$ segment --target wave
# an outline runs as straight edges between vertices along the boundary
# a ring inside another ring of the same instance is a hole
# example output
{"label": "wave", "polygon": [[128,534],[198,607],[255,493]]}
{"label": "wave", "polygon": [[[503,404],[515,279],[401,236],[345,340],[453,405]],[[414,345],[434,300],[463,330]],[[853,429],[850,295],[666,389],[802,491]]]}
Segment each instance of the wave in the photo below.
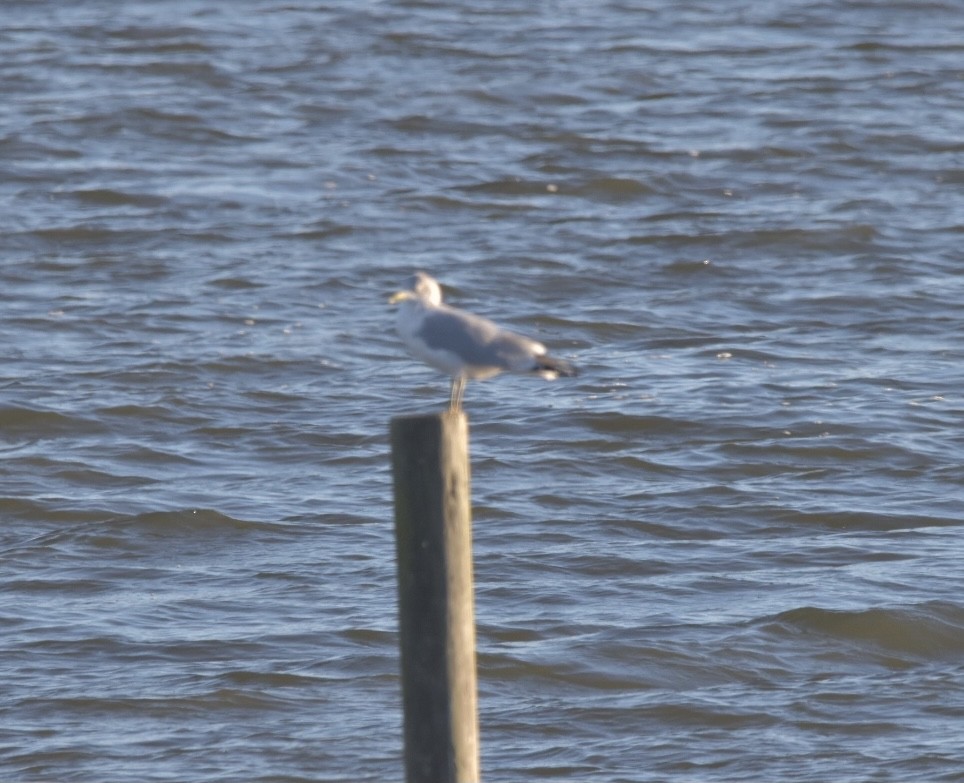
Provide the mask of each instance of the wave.
{"label": "wave", "polygon": [[43,437],[82,433],[94,433],[103,431],[103,427],[92,419],[61,413],[55,411],[21,406],[5,406],[0,409],[0,437]]}
{"label": "wave", "polygon": [[769,623],[770,630],[779,634],[806,635],[812,640],[829,642],[877,654],[921,661],[960,661],[964,656],[964,606],[948,602],[935,601],[904,607],[873,607],[861,610],[840,610],[815,607],[801,607],[778,614]]}

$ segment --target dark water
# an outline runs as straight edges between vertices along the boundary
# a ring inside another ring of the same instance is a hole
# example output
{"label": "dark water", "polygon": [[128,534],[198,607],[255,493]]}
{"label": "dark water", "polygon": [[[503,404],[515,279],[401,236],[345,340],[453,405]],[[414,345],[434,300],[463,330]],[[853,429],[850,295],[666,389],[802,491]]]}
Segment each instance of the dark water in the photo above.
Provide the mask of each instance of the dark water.
{"label": "dark water", "polygon": [[385,299],[417,267],[434,272],[452,300],[534,335],[584,370],[575,382],[504,378],[470,385],[483,767],[487,781],[538,779],[633,781],[958,781],[964,773],[964,428],[964,5],[956,2],[538,3],[170,3],[6,2],[0,12],[0,205],[0,450],[0,778],[7,780],[379,781],[401,779],[400,706],[387,428],[391,416],[441,407],[448,384],[403,355]]}

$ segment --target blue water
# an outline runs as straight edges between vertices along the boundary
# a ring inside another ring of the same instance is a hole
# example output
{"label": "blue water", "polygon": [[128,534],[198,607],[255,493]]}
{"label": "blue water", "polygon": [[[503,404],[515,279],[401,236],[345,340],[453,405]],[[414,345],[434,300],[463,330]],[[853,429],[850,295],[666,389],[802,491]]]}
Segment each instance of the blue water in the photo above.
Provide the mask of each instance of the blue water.
{"label": "blue water", "polygon": [[388,426],[392,416],[442,409],[448,381],[405,355],[386,299],[419,267],[440,278],[448,300],[535,337],[583,370],[575,381],[505,377],[469,384],[482,763],[485,780],[950,781],[961,778],[964,651],[964,435],[962,213],[964,10],[959,3],[580,4],[238,3],[9,3],[3,6],[0,139],[0,339],[5,347],[0,372],[0,776],[5,780],[400,781],[401,717]]}

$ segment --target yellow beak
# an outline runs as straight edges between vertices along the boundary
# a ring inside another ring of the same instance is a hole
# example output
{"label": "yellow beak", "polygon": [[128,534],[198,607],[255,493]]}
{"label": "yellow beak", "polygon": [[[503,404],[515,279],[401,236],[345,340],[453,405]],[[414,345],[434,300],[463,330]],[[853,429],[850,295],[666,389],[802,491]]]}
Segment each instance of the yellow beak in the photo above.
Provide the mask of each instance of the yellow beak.
{"label": "yellow beak", "polygon": [[410,291],[403,290],[397,292],[391,296],[389,300],[389,304],[396,304],[402,301],[414,298],[414,294]]}

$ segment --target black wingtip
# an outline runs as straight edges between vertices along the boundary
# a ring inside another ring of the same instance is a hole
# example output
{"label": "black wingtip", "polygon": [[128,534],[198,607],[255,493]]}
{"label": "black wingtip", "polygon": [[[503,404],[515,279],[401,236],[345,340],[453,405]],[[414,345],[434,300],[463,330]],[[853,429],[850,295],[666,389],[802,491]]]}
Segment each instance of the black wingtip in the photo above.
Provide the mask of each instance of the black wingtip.
{"label": "black wingtip", "polygon": [[542,356],[537,359],[536,372],[554,373],[559,376],[570,377],[575,377],[579,375],[578,369],[572,364],[566,361],[549,356]]}

